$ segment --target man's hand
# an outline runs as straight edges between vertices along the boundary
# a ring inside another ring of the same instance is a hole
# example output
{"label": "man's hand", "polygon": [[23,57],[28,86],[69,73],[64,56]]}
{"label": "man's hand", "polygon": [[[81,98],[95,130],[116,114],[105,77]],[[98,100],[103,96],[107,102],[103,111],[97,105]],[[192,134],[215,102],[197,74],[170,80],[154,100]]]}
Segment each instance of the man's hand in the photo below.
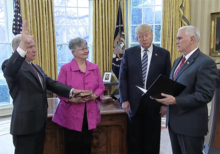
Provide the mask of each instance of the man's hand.
{"label": "man's hand", "polygon": [[80,93],[86,90],[83,90],[73,89],[72,92],[73,95],[79,94]]}
{"label": "man's hand", "polygon": [[24,22],[23,20],[22,31],[21,41],[19,45],[19,46],[22,50],[27,51],[36,45],[35,44],[33,37],[34,39],[34,36],[29,35],[28,30],[28,25],[26,19]]}
{"label": "man's hand", "polygon": [[166,116],[167,110],[167,106],[161,106],[160,111],[161,116],[162,118],[165,114]]}
{"label": "man's hand", "polygon": [[166,94],[162,93],[161,95],[165,97],[166,98],[160,99],[154,99],[157,101],[163,104],[168,105],[176,104],[176,100],[175,97],[174,97],[171,95]]}
{"label": "man's hand", "polygon": [[122,103],[122,107],[127,114],[129,115],[130,105],[131,104],[127,101]]}

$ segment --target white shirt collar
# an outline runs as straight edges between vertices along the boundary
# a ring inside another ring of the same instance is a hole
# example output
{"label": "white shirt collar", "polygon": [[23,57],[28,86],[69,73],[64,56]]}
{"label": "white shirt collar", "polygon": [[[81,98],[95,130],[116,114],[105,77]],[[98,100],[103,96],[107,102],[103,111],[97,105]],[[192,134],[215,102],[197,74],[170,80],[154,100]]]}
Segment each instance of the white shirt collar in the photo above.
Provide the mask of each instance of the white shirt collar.
{"label": "white shirt collar", "polygon": [[32,62],[29,62],[25,60],[28,64],[32,64]]}
{"label": "white shirt collar", "polygon": [[[148,49],[148,50],[151,54],[153,50],[153,45],[152,43]],[[144,52],[145,48],[144,49],[141,45],[141,52]]]}
{"label": "white shirt collar", "polygon": [[199,47],[196,48],[186,55],[184,55],[186,60],[185,59],[185,63],[189,58],[198,48]]}

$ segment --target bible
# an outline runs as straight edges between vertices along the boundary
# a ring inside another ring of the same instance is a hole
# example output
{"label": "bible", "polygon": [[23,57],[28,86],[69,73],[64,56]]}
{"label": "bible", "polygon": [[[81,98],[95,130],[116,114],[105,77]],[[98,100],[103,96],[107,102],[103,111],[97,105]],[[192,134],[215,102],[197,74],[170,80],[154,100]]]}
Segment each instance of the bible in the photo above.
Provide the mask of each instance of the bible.
{"label": "bible", "polygon": [[79,97],[83,97],[92,96],[93,95],[93,91],[85,91],[80,93],[76,96]]}

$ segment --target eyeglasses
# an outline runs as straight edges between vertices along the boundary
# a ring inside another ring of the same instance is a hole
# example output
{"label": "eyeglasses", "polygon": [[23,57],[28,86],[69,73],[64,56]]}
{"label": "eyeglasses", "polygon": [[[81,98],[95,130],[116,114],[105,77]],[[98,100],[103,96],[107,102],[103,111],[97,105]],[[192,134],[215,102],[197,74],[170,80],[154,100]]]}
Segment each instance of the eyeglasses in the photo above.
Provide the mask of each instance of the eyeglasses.
{"label": "eyeglasses", "polygon": [[87,47],[81,48],[76,49],[76,50],[81,51],[89,50],[88,45]]}

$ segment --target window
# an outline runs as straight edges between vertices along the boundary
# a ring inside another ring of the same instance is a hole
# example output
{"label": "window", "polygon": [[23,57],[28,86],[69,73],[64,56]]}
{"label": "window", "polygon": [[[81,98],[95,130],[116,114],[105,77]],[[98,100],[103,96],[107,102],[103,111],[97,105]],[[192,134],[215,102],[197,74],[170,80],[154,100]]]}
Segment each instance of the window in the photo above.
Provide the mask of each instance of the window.
{"label": "window", "polygon": [[153,33],[153,42],[156,46],[160,46],[161,41],[162,19],[162,0],[131,0],[130,5],[130,14],[131,20],[129,28],[130,28],[129,33],[130,33],[129,40],[129,44],[131,47],[139,44],[136,39],[135,36],[135,29],[139,24],[143,24],[146,23],[150,25],[151,25]]}
{"label": "window", "polygon": [[81,37],[88,41],[87,42],[89,47],[89,55],[88,60],[92,62],[92,36],[91,38],[92,32],[92,2],[87,0],[54,0],[55,25],[56,33],[57,52],[58,70],[59,71],[61,66],[66,63],[72,60],[73,56],[71,52],[68,47],[68,44],[69,40],[77,37]]}
{"label": "window", "polygon": [[[0,0],[0,42],[0,53],[1,51],[0,58],[0,66],[1,66],[4,61],[10,57],[12,53],[11,42],[13,34],[12,33],[12,29],[13,11],[13,0]],[[5,79],[3,75],[2,68],[0,67],[0,114],[1,115],[6,113],[1,110],[10,107],[12,107],[11,103],[12,101],[10,97],[9,90]]]}

